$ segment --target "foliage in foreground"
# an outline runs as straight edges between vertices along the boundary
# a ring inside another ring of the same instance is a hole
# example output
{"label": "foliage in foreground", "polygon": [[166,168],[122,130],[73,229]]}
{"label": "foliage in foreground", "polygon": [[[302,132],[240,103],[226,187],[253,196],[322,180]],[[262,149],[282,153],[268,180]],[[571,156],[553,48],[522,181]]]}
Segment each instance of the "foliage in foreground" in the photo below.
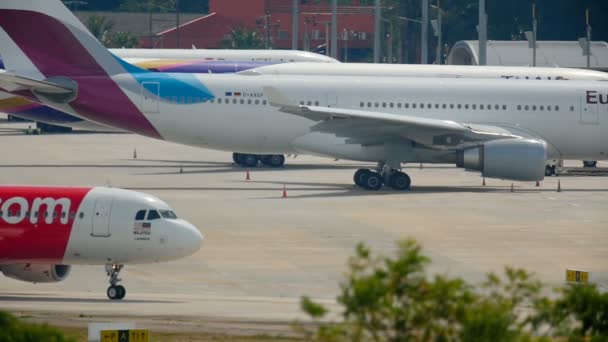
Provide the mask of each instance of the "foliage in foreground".
{"label": "foliage in foreground", "polygon": [[71,342],[75,340],[66,338],[58,329],[49,326],[45,324],[43,325],[27,323],[20,321],[12,315],[4,312],[0,312],[0,341],[21,342]]}
{"label": "foliage in foreground", "polygon": [[425,270],[431,260],[422,254],[422,247],[413,240],[399,242],[396,257],[376,255],[362,243],[357,246],[355,255],[350,258],[346,278],[340,286],[341,292],[337,300],[342,309],[339,320],[327,323],[328,309],[306,297],[301,300],[301,309],[319,324],[315,331],[302,329],[310,339],[326,341],[549,341],[554,337],[567,338],[571,341],[608,341],[608,294],[602,293],[594,286],[567,286],[557,290],[557,299],[550,299],[543,295],[543,286],[532,274],[520,269],[506,268],[503,276],[490,273],[482,286],[475,287],[460,279],[441,275],[429,276]]}

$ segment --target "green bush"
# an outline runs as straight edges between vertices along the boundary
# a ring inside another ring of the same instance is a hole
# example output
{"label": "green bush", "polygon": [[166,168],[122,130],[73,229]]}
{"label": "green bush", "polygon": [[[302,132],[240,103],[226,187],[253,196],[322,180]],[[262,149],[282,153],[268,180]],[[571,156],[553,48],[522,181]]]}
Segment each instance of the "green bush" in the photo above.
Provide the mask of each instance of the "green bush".
{"label": "green bush", "polygon": [[580,341],[587,337],[592,341],[608,341],[608,294],[601,294],[595,286],[568,286],[559,290],[557,299],[552,300],[542,295],[543,286],[530,272],[506,267],[503,277],[490,273],[483,285],[477,288],[460,279],[439,275],[431,277],[425,273],[430,259],[422,254],[422,247],[412,239],[399,243],[396,256],[392,258],[375,254],[363,244],[357,245],[354,257],[350,257],[346,278],[340,286],[341,290],[336,302],[343,308],[338,321],[327,321],[329,310],[307,297],[302,298],[301,307],[317,324],[318,328],[311,330],[300,327],[309,339],[328,341],[483,341],[493,342],[547,341],[554,337]]}
{"label": "green bush", "polygon": [[57,329],[47,325],[31,324],[20,321],[12,315],[4,312],[0,312],[0,342],[70,342],[75,341],[67,338]]}

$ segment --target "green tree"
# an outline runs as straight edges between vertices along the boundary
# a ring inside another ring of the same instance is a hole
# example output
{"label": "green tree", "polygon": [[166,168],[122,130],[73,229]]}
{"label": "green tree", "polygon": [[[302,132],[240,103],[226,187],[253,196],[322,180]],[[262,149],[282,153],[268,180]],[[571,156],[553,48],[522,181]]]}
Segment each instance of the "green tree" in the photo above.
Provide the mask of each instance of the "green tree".
{"label": "green tree", "polygon": [[132,33],[123,31],[119,31],[111,34],[108,47],[113,48],[134,48],[138,46],[139,42],[139,38]]}
{"label": "green tree", "polygon": [[67,338],[58,330],[45,324],[43,325],[25,323],[20,321],[12,315],[4,312],[0,312],[0,341],[21,342],[73,342],[74,340]]}
{"label": "green tree", "polygon": [[89,17],[87,21],[87,26],[92,35],[96,37],[102,44],[107,45],[110,40],[110,31],[114,28],[114,23],[112,20],[108,20],[105,16],[101,15],[94,14]]}
{"label": "green tree", "polygon": [[230,30],[229,36],[221,42],[220,47],[224,48],[233,49],[265,49],[265,43],[262,34],[257,30],[251,30],[244,27],[238,27]]}
{"label": "green tree", "polygon": [[342,309],[337,321],[327,321],[328,309],[306,297],[301,299],[301,307],[317,324],[318,328],[311,330],[299,327],[311,339],[325,341],[489,341],[509,342],[530,341],[548,341],[550,337],[569,337],[574,340],[590,335],[594,341],[608,341],[608,294],[602,294],[593,286],[578,286],[562,289],[559,298],[553,301],[542,295],[543,286],[532,274],[520,269],[506,268],[503,277],[490,273],[482,286],[477,288],[460,279],[440,275],[430,276],[425,272],[430,260],[422,254],[422,247],[412,240],[399,243],[395,257],[376,255],[362,243],[358,245],[354,256],[349,259],[347,276],[340,286],[340,293],[337,300]]}

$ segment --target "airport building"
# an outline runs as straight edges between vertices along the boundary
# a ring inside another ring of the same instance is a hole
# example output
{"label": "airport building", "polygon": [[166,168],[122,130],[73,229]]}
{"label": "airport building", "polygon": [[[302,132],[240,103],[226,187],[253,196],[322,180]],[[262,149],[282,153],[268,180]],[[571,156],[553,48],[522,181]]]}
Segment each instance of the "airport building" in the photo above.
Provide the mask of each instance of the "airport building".
{"label": "airport building", "polygon": [[[259,30],[264,36],[264,40],[269,42],[276,49],[292,49],[293,26],[292,1],[274,0],[210,0],[210,14],[180,24],[179,29],[175,27],[162,31],[150,37],[142,37],[141,46],[147,48],[220,48],[222,42],[228,37],[231,30],[240,27]],[[372,1],[354,0],[348,5],[338,5],[338,48],[340,59],[343,60],[345,54],[351,55],[350,61],[373,50],[374,14]],[[325,1],[319,3],[311,0],[300,0],[299,15],[298,46],[300,50],[309,50],[317,52],[326,52],[326,43],[330,40],[331,24],[331,6]]]}
{"label": "airport building", "polygon": [[[537,50],[536,65],[540,67],[554,67],[587,68],[587,56],[583,54],[583,50],[578,41],[537,41]],[[525,67],[533,65],[533,50],[527,41],[507,41],[489,40],[487,44],[487,65],[494,66],[518,66]],[[476,40],[458,41],[452,48],[447,60],[447,64],[460,65],[479,65],[479,42]],[[590,69],[601,71],[608,71],[608,43],[604,41],[592,41],[591,46]]]}

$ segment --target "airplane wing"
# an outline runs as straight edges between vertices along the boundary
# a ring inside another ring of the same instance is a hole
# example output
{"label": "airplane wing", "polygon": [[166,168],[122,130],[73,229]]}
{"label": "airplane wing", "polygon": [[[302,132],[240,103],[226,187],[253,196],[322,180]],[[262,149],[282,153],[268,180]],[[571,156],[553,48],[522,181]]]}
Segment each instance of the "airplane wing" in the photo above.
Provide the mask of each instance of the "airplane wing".
{"label": "airplane wing", "polygon": [[67,79],[47,80],[37,80],[32,78],[21,76],[7,72],[2,72],[0,75],[0,88],[1,88],[8,92],[13,92],[23,90],[29,90],[38,95],[40,95],[59,102],[70,102],[65,100],[75,97],[77,90],[76,83]]}
{"label": "airplane wing", "polygon": [[339,137],[348,138],[347,142],[368,145],[378,144],[393,139],[407,139],[428,147],[437,148],[460,148],[470,145],[477,145],[481,142],[496,139],[522,138],[507,129],[495,126],[462,124],[454,121],[362,110],[312,106],[296,104],[274,87],[265,87],[264,91],[268,96],[270,104],[279,108],[283,112],[303,117],[320,123],[312,127],[312,131],[334,134]]}

